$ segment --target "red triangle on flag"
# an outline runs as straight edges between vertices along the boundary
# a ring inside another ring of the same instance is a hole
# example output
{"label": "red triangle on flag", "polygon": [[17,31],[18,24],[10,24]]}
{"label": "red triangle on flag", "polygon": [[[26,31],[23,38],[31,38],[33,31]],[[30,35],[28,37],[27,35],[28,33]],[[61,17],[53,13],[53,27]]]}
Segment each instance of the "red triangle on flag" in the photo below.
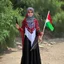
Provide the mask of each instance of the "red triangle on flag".
{"label": "red triangle on flag", "polygon": [[50,20],[51,25],[52,23],[52,19],[49,11],[47,18],[49,19],[47,20]]}

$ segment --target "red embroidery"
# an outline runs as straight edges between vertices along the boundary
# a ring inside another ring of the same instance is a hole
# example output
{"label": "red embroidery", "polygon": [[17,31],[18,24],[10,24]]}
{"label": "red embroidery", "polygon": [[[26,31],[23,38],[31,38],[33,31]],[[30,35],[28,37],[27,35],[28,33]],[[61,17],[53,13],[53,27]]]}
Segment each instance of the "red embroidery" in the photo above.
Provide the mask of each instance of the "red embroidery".
{"label": "red embroidery", "polygon": [[[34,31],[35,27],[35,26],[31,28],[28,26],[27,21],[25,27],[27,28],[30,33],[32,33]],[[35,25],[35,22],[34,23]]]}

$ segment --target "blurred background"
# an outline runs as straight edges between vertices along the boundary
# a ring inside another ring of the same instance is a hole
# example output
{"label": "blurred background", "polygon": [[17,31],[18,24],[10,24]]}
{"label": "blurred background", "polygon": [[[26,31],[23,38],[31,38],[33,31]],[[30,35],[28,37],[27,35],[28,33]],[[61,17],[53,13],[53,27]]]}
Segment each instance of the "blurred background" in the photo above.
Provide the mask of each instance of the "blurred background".
{"label": "blurred background", "polygon": [[45,36],[44,34],[45,38],[49,37],[47,38],[64,38],[64,0],[0,0],[0,53],[8,49],[8,47],[15,47],[16,46],[16,42],[15,41],[16,37],[20,37],[20,34],[18,30],[16,29],[15,24],[16,26],[16,21],[15,17],[17,17],[19,25],[21,26],[22,24],[21,23],[24,18],[26,14],[26,11],[27,7],[33,7],[35,10],[35,16],[39,21],[40,27],[42,31],[44,24],[48,12],[49,10],[51,15],[54,28],[55,28],[53,32],[52,32],[48,29],[46,28],[45,32]]}

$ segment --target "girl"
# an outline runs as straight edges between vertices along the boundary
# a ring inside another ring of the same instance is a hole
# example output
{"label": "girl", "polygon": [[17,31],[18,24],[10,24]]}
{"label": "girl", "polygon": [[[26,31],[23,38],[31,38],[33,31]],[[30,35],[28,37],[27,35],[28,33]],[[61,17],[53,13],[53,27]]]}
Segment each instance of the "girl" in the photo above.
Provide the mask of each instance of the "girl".
{"label": "girl", "polygon": [[[40,32],[40,28],[39,28],[38,20],[34,17],[34,9],[32,7],[30,7],[27,9],[27,15],[26,15],[26,18],[23,20],[23,22],[22,22],[22,27],[21,27],[17,23],[16,26],[18,30],[19,30],[22,36],[22,45],[23,45],[23,51],[22,51],[22,59],[21,59],[21,64],[41,64],[40,53],[39,53],[38,38],[41,40],[42,40],[43,32]],[[36,45],[35,44],[36,44]],[[35,46],[34,45],[35,45]]]}

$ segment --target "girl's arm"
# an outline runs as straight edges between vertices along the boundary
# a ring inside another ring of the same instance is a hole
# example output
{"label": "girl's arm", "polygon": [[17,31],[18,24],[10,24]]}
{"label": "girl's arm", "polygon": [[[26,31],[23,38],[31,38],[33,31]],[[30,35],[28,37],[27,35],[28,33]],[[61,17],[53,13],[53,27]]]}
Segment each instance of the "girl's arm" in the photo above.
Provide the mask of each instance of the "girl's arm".
{"label": "girl's arm", "polygon": [[41,36],[43,32],[40,31],[40,29],[39,24],[37,19],[35,23],[36,23],[36,26],[37,36]]}
{"label": "girl's arm", "polygon": [[23,20],[22,23],[22,27],[20,27],[17,23],[16,26],[20,33],[22,38],[22,47],[24,43],[24,36],[25,24],[25,20]]}
{"label": "girl's arm", "polygon": [[39,24],[37,19],[36,22],[36,30],[37,36],[40,41],[41,42],[42,42],[43,32],[40,31],[40,29]]}

